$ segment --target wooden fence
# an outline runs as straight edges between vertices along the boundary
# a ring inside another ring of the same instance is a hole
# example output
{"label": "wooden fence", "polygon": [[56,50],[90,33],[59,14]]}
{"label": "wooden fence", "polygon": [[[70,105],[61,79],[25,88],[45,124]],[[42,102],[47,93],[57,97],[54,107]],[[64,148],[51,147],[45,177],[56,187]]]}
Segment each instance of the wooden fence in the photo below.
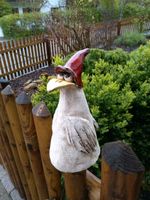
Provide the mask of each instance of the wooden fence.
{"label": "wooden fence", "polygon": [[[144,168],[131,148],[119,141],[105,144],[102,153],[102,171],[101,173],[102,181],[96,177],[89,171],[84,171],[72,174],[68,173],[62,173],[54,168],[50,162],[49,153],[49,149],[52,133],[51,129],[52,119],[51,115],[46,105],[42,102],[32,108],[30,97],[26,93],[22,92],[19,96],[15,97],[10,85],[6,86],[8,83],[3,81],[0,85],[1,94],[0,95],[0,156],[2,164],[8,172],[12,181],[22,197],[23,197],[27,200],[63,200],[64,188],[68,200],[115,200],[119,199],[126,200],[137,200],[139,194]],[[62,174],[64,178],[64,186],[62,182]]]}
{"label": "wooden fence", "polygon": [[2,77],[6,79],[11,80],[18,77],[31,72],[42,68],[47,66],[51,64],[51,56],[58,54],[62,53],[61,52],[55,41],[56,40],[49,40],[49,41],[43,36],[35,36],[37,37],[33,37],[14,41],[15,40],[0,43],[0,77]]}

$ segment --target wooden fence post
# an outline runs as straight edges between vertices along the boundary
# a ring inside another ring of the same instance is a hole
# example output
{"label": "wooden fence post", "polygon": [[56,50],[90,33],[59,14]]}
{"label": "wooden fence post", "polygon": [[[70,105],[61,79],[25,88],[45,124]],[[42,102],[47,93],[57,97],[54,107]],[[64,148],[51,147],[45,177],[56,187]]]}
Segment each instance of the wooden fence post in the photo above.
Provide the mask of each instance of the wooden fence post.
{"label": "wooden fence post", "polygon": [[[10,154],[10,159],[12,163],[13,167],[13,170],[15,174],[15,176],[17,183],[18,189],[22,197],[25,197],[24,189],[22,183],[24,182],[21,179],[21,177],[19,171],[19,161],[20,160],[16,159],[17,155],[16,145],[14,140],[12,134],[9,122],[3,102],[1,92],[0,94],[0,114],[1,122],[4,128],[5,133],[4,138],[6,142],[6,146],[9,150]],[[0,91],[6,87],[9,83],[9,81],[2,79],[0,79]]]}
{"label": "wooden fence post", "polygon": [[25,195],[23,195],[24,193],[22,187],[22,186],[18,172],[15,161],[14,160],[13,156],[9,143],[5,130],[3,123],[1,119],[1,116],[0,119],[0,137],[2,145],[2,147],[5,153],[7,161],[8,161],[9,169],[8,168],[8,173],[14,185],[20,192],[23,197]]}
{"label": "wooden fence post", "polygon": [[[3,123],[5,130],[6,133],[9,141],[9,144],[13,154],[14,160],[16,164],[17,169],[22,183],[26,196],[26,197],[30,196],[29,191],[25,177],[22,167],[18,152],[16,146],[15,140],[13,136],[9,121],[4,105],[1,93],[0,96],[0,116],[3,122]],[[20,186],[21,188],[21,183]]]}
{"label": "wooden fence post", "polygon": [[38,141],[39,143],[39,147],[41,155],[42,162],[44,170],[44,172],[48,188],[49,196],[50,200],[54,199],[56,200],[60,200],[61,192],[61,173],[53,167],[53,166],[50,162],[49,154],[49,150],[50,142],[52,134],[51,127],[52,119],[50,113],[48,109],[44,103],[41,103],[39,104],[33,108],[32,113],[33,113],[34,121],[36,129]]}
{"label": "wooden fence post", "polygon": [[9,85],[1,92],[3,99],[3,100],[7,114],[10,124],[14,139],[15,139],[15,141],[17,149],[21,162],[24,173],[26,178],[26,182],[28,183],[28,187],[31,195],[31,199],[29,193],[27,199],[29,199],[38,200],[38,196],[36,187],[34,181],[33,175],[29,161],[23,136],[21,128],[19,121],[19,119],[15,102],[15,97],[13,92],[10,86]]}
{"label": "wooden fence post", "polygon": [[22,92],[16,99],[17,108],[21,125],[23,133],[26,146],[28,154],[30,161],[31,167],[33,172],[34,178],[38,193],[39,199],[42,200],[48,199],[48,193],[45,178],[43,171],[42,163],[40,154],[39,149],[35,127],[32,114],[32,106],[30,98],[25,92]]}
{"label": "wooden fence post", "polygon": [[65,187],[67,198],[69,200],[88,200],[88,194],[86,184],[86,171],[80,171],[82,172],[72,173],[64,173],[63,176],[64,174],[65,183]]}
{"label": "wooden fence post", "polygon": [[139,195],[141,183],[142,181],[144,171],[144,167],[143,166],[131,148],[127,145],[120,141],[115,142],[107,143],[106,143],[103,148],[102,155],[102,176],[101,195],[100,200],[137,200]]}
{"label": "wooden fence post", "polygon": [[51,53],[50,44],[49,38],[50,37],[46,36],[44,37],[44,41],[46,44],[47,55],[48,61],[48,66],[50,67],[52,63]]}

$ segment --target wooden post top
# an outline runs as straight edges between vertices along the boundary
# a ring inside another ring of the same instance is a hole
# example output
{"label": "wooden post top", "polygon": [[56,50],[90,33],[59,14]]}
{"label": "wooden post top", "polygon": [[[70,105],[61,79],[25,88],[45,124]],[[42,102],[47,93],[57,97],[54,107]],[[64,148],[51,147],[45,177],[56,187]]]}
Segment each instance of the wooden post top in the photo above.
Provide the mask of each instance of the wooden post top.
{"label": "wooden post top", "polygon": [[27,93],[23,91],[23,92],[18,95],[16,99],[16,103],[20,105],[27,104],[31,104],[31,98]]}
{"label": "wooden post top", "polygon": [[10,96],[14,95],[14,91],[12,89],[10,85],[7,85],[1,92],[3,95]]}
{"label": "wooden post top", "polygon": [[135,153],[130,146],[126,144],[121,141],[116,141],[114,142],[106,143],[103,148],[102,153],[102,155],[104,159],[114,171],[118,171],[119,170],[125,173],[129,173],[130,172],[132,173],[143,172],[145,169],[141,162],[138,158]]}
{"label": "wooden post top", "polygon": [[38,104],[34,107],[33,106],[32,112],[34,116],[39,117],[51,117],[51,115],[47,107],[44,102],[41,102]]}

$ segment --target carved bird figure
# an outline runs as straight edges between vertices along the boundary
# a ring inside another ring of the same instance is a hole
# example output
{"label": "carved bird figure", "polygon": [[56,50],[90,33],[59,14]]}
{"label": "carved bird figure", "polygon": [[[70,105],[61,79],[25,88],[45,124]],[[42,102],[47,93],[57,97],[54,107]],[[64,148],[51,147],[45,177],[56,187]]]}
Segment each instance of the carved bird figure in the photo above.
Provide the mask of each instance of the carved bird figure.
{"label": "carved bird figure", "polygon": [[64,66],[59,66],[55,68],[55,70],[57,77],[49,81],[47,85],[47,90],[48,92],[52,91],[56,89],[60,89],[60,93],[59,102],[53,118],[52,127],[52,136],[49,153],[51,162],[55,168],[63,172],[68,172],[72,173],[84,170],[88,168],[95,163],[99,156],[100,152],[100,148],[97,139],[95,128],[96,122],[92,116],[89,109],[88,104],[83,91],[83,86],[81,77],[82,73],[83,63],[85,57],[89,52],[88,48],[79,51],[72,56]]}

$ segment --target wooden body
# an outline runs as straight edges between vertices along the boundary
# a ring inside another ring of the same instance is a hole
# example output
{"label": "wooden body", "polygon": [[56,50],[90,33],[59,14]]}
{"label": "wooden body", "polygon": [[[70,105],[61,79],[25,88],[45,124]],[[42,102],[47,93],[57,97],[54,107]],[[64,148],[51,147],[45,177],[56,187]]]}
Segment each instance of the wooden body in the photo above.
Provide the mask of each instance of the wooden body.
{"label": "wooden body", "polygon": [[43,167],[47,185],[48,186],[49,198],[59,200],[61,195],[61,173],[53,167],[54,166],[50,163],[49,154],[49,149],[51,137],[52,133],[51,128],[52,119],[49,111],[44,103],[41,103],[36,106],[32,109],[35,124],[37,135],[39,146],[40,151],[42,160]]}

